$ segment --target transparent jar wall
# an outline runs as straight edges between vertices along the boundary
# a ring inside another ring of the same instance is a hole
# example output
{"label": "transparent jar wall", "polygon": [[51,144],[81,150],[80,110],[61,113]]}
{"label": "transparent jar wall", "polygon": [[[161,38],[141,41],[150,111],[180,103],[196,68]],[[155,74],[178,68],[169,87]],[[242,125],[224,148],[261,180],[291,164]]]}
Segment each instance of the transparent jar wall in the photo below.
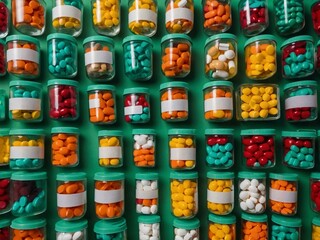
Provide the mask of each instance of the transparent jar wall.
{"label": "transparent jar wall", "polygon": [[[259,236],[260,239],[268,239],[268,222],[259,222],[242,219],[241,224],[242,225],[241,232],[241,240],[244,240],[254,238],[255,236]],[[253,225],[256,230],[256,232],[254,232],[252,231],[252,227]]]}
{"label": "transparent jar wall", "polygon": [[[216,239],[214,238],[220,239],[220,237],[218,234],[218,232],[222,232],[224,235],[225,239],[236,240],[236,224],[223,224],[219,223],[209,222],[208,237],[208,239]],[[225,231],[221,230],[224,229]]]}
{"label": "transparent jar wall", "polygon": [[158,195],[158,180],[154,180],[136,179],[136,212],[140,214],[150,215],[151,214],[157,214],[158,210],[158,200],[159,202]]}
{"label": "transparent jar wall", "polygon": [[[8,226],[9,227],[4,227],[0,228],[0,239],[6,240],[10,240],[10,227]],[[1,6],[1,1],[0,4]]]}
{"label": "transparent jar wall", "polygon": [[0,166],[4,166],[9,165],[10,151],[9,135],[0,135]]}
{"label": "transparent jar wall", "polygon": [[123,152],[122,148],[123,144],[122,136],[100,136],[99,139],[99,165],[102,167],[111,167],[109,168],[116,167],[121,167],[123,164]]}
{"label": "transparent jar wall", "polygon": [[200,239],[200,234],[199,228],[194,229],[190,229],[180,228],[175,227],[174,230],[174,235],[175,239],[183,239],[198,240]]}
{"label": "transparent jar wall", "polygon": [[[4,177],[6,178],[0,178],[0,197],[1,201],[0,210],[0,215],[9,212],[11,209],[11,202],[10,198],[11,194],[10,183],[10,178]],[[1,229],[0,231],[0,240],[1,238]]]}
{"label": "transparent jar wall", "polygon": [[[320,213],[320,179],[312,178],[310,178],[310,201],[312,210],[317,213]],[[320,228],[318,229],[320,230]],[[320,233],[320,231],[318,232]],[[320,235],[319,236],[320,238]]]}
{"label": "transparent jar wall", "polygon": [[319,1],[315,1],[311,8],[311,14],[312,18],[313,28],[316,34],[320,35],[320,17],[319,19],[320,13],[320,3]]}
{"label": "transparent jar wall", "polygon": [[145,93],[140,93],[136,92],[138,93],[133,93],[124,95],[124,113],[125,121],[131,123],[145,123],[150,121],[150,104],[149,95]]}
{"label": "transparent jar wall", "polygon": [[29,239],[27,238],[33,239],[34,236],[36,236],[40,239],[46,239],[46,231],[45,227],[40,227],[42,228],[30,229],[15,229],[11,228],[11,235],[12,239],[18,239],[22,237],[20,236],[24,236],[23,240],[24,239]]}
{"label": "transparent jar wall", "polygon": [[[0,76],[4,76],[6,73],[6,48],[4,43],[0,42]],[[1,4],[2,4],[4,3],[0,2],[0,15],[1,13]],[[1,22],[0,24],[0,30],[1,28]]]}
{"label": "transparent jar wall", "polygon": [[126,231],[122,231],[124,232],[119,232],[111,234],[101,234],[97,233],[95,234],[96,238],[96,240],[114,239],[121,240],[127,240],[127,235]]}
{"label": "transparent jar wall", "polygon": [[155,135],[153,134],[133,134],[133,158],[135,166],[140,167],[155,167],[156,162],[155,155],[156,142]]}
{"label": "transparent jar wall", "polygon": [[139,239],[151,239],[160,240],[160,223],[139,223]]}
{"label": "transparent jar wall", "polygon": [[271,239],[275,238],[277,239],[280,233],[285,235],[289,234],[294,239],[300,240],[301,234],[301,229],[298,227],[291,227],[280,225],[273,223],[272,226],[271,235]]}
{"label": "transparent jar wall", "polygon": [[70,239],[77,239],[82,240],[83,238],[83,240],[87,239],[87,229],[83,229],[78,231],[72,232],[56,232],[56,238],[57,240]]}
{"label": "transparent jar wall", "polygon": [[[0,1],[0,13],[3,17],[1,21],[0,22],[0,38],[4,38],[8,35],[9,29],[9,24],[10,26],[9,19],[9,12],[8,7],[4,1]],[[0,73],[1,75],[1,71]]]}

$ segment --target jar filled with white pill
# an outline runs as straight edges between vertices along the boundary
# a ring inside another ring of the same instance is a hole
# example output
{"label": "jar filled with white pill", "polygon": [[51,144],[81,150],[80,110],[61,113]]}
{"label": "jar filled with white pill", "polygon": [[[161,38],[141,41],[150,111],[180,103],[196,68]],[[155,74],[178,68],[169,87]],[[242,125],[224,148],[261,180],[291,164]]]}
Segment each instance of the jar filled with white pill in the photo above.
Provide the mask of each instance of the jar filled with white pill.
{"label": "jar filled with white pill", "polygon": [[184,239],[193,240],[199,240],[200,238],[200,234],[199,230],[200,226],[200,222],[199,219],[195,218],[187,220],[185,219],[174,219],[173,221],[174,235],[174,239],[177,240],[186,240]]}
{"label": "jar filled with white pill", "polygon": [[132,131],[133,143],[133,159],[135,166],[140,167],[155,167],[155,155],[156,137],[156,133],[154,129],[133,129]]}
{"label": "jar filled with white pill", "polygon": [[154,216],[140,216],[138,217],[139,229],[139,240],[148,240],[146,239],[155,240],[160,240],[160,220],[161,222],[160,216],[156,215],[152,215]]}
{"label": "jar filled with white pill", "polygon": [[55,225],[56,236],[56,240],[83,240],[87,239],[87,233],[88,221],[84,219],[85,220],[70,221],[66,221],[64,220],[58,221]]}

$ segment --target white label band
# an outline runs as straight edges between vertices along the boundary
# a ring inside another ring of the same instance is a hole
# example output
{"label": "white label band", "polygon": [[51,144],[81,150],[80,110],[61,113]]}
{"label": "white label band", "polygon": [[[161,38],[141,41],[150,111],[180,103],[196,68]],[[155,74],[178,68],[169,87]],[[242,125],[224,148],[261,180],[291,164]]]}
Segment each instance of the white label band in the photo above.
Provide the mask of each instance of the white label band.
{"label": "white label band", "polygon": [[173,8],[175,9],[170,9],[170,10],[166,12],[166,23],[168,23],[168,22],[180,19],[184,19],[193,22],[194,20],[194,15],[192,11],[190,9],[186,8]]}
{"label": "white label band", "polygon": [[131,22],[144,21],[150,21],[154,23],[155,24],[157,24],[157,13],[151,10],[145,9],[138,9],[131,11],[129,14],[129,25]]}
{"label": "white label band", "polygon": [[35,158],[44,159],[44,149],[43,147],[33,146],[11,146],[10,149],[10,159],[16,159],[31,158]]}
{"label": "white label band", "polygon": [[166,112],[179,111],[188,111],[188,100],[164,100],[166,101],[161,101],[161,111],[162,113]]}
{"label": "white label band", "polygon": [[94,196],[95,201],[96,203],[105,204],[116,203],[120,202],[124,200],[124,190],[122,187],[121,189],[113,190],[99,190],[95,189]]}
{"label": "white label band", "polygon": [[128,106],[124,108],[124,114],[126,115],[141,114],[143,113],[143,109],[141,105],[139,106]]}
{"label": "white label band", "polygon": [[34,50],[30,49],[18,48],[7,49],[7,62],[14,60],[19,60],[30,61],[39,64],[39,60],[40,56],[38,52]]}
{"label": "white label band", "polygon": [[205,112],[209,111],[220,110],[233,110],[233,102],[232,98],[212,98],[205,100],[204,106],[205,108]]}
{"label": "white label band", "polygon": [[86,66],[90,64],[98,63],[102,63],[113,64],[112,52],[108,51],[90,51],[92,52],[85,53],[85,64]]}
{"label": "white label band", "polygon": [[136,198],[139,199],[153,199],[158,198],[158,190],[142,191],[144,190],[136,190]]}
{"label": "white label band", "polygon": [[66,207],[64,208],[71,207],[75,207],[83,205],[87,203],[87,200],[86,191],[85,191],[81,193],[71,194],[57,194],[57,206],[60,207]]}
{"label": "white label band", "polygon": [[306,107],[310,107],[314,108],[317,107],[317,96],[315,95],[308,95],[304,96],[298,96],[287,98],[285,101],[285,109],[299,108]]}
{"label": "white label band", "polygon": [[28,98],[10,98],[9,101],[9,110],[36,110],[40,111],[41,109],[41,101],[40,99]]}
{"label": "white label band", "polygon": [[69,17],[74,18],[80,21],[81,23],[81,11],[77,8],[73,6],[63,5],[59,5],[61,6],[57,6],[52,9],[52,18],[53,20],[57,18],[64,17]]}
{"label": "white label band", "polygon": [[100,108],[100,99],[98,98],[94,99],[90,99],[89,102],[89,107],[90,109],[95,108]]}
{"label": "white label band", "polygon": [[207,201],[212,203],[225,204],[234,203],[234,191],[228,192],[217,192],[209,190],[207,190]]}
{"label": "white label band", "polygon": [[196,148],[171,148],[170,151],[170,160],[196,160]]}
{"label": "white label band", "polygon": [[269,193],[269,199],[272,200],[280,202],[289,203],[296,203],[297,201],[297,191],[290,191],[276,190],[272,188],[270,188]]}
{"label": "white label band", "polygon": [[122,158],[122,150],[121,146],[111,146],[107,147],[99,147],[99,158]]}

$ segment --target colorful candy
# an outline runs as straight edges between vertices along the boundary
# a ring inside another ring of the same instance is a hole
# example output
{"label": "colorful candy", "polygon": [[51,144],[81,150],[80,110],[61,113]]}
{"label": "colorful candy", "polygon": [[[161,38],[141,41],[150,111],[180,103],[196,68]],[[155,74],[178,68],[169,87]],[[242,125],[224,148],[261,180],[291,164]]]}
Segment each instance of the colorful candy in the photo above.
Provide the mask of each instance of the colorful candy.
{"label": "colorful candy", "polygon": [[233,215],[224,216],[220,216],[212,214],[209,214],[208,238],[208,239],[213,240],[236,240],[236,217]]}
{"label": "colorful candy", "polygon": [[2,38],[6,37],[9,31],[9,11],[7,5],[6,6],[5,2],[1,1],[0,4],[0,38]]}
{"label": "colorful candy", "polygon": [[195,218],[189,220],[175,219],[173,220],[174,234],[174,239],[177,240],[182,240],[186,239],[193,240],[198,240],[200,239],[199,234],[200,223],[199,219]]}
{"label": "colorful candy", "polygon": [[242,219],[242,235],[241,239],[244,240],[254,239],[261,240],[267,240],[268,238],[268,219],[267,215],[251,215],[244,213],[241,215]]}
{"label": "colorful candy", "polygon": [[271,239],[274,240],[280,240],[284,239],[293,240],[299,240],[301,236],[300,237],[301,232],[302,222],[300,218],[292,218],[274,215],[273,214],[271,218],[272,220],[271,235]]}
{"label": "colorful candy", "polygon": [[99,165],[102,167],[121,167],[123,164],[122,135],[122,131],[115,131],[103,130],[98,132],[99,140]]}
{"label": "colorful candy", "polygon": [[61,220],[57,222],[56,222],[55,226],[56,236],[56,240],[85,240],[87,233],[88,221],[84,219],[85,220],[71,221],[72,222],[68,221]]}
{"label": "colorful candy", "polygon": [[126,231],[127,227],[125,218],[118,218],[120,219],[111,220],[107,221],[101,220],[95,223],[93,231],[95,232],[95,234],[96,240],[121,240],[126,239]]}
{"label": "colorful candy", "polygon": [[319,173],[312,172],[310,176],[310,194],[311,206],[312,210],[318,213],[319,211],[320,213],[320,177]]}
{"label": "colorful candy", "polygon": [[[5,42],[0,39],[0,76],[4,76],[6,73],[6,59],[5,50],[6,52],[5,46]],[[0,2],[0,6],[2,3],[3,2]],[[1,6],[0,8],[1,10]]]}
{"label": "colorful candy", "polygon": [[3,128],[1,129],[0,130],[0,166],[5,166],[9,164],[10,147],[9,138],[9,129]]}
{"label": "colorful candy", "polygon": [[[11,195],[10,186],[10,182],[11,172],[3,171],[1,172],[0,173],[0,214],[3,214],[8,212],[11,210],[10,193]],[[0,240],[1,238],[1,229],[0,231]]]}
{"label": "colorful candy", "polygon": [[311,7],[311,12],[313,27],[314,31],[319,35],[320,35],[320,2],[318,1],[317,1],[313,3]]}
{"label": "colorful candy", "polygon": [[139,229],[139,239],[145,239],[160,240],[160,216],[154,215],[156,216],[140,216],[138,217]]}
{"label": "colorful candy", "polygon": [[12,239],[17,240],[15,239],[24,240],[42,240],[46,239],[46,220],[43,218],[28,217],[26,218],[17,218],[12,221],[11,225],[11,229],[12,235],[10,239]]}
{"label": "colorful candy", "polygon": [[135,177],[136,179],[136,211],[137,213],[148,214],[156,214],[158,211],[158,174],[156,173],[152,173],[148,172],[150,173],[137,173]]}
{"label": "colorful candy", "polygon": [[134,143],[133,144],[133,158],[135,166],[140,167],[154,167],[155,165],[155,131],[152,129],[135,129],[132,131]]}

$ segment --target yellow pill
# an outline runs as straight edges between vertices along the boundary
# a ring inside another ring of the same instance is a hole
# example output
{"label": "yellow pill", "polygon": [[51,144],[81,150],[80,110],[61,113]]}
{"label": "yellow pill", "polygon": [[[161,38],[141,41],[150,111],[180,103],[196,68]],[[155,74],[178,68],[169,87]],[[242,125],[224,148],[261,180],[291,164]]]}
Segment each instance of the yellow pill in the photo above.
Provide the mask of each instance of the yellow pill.
{"label": "yellow pill", "polygon": [[258,111],[250,111],[249,114],[250,118],[258,118],[260,115]]}
{"label": "yellow pill", "polygon": [[253,87],[252,86],[251,91],[254,95],[258,95],[259,93],[259,88],[257,87]]}
{"label": "yellow pill", "polygon": [[41,113],[40,111],[33,111],[32,114],[32,118],[34,119],[38,119],[40,117]]}
{"label": "yellow pill", "polygon": [[249,88],[243,88],[242,90],[242,94],[246,95],[250,95],[251,93],[251,89]]}
{"label": "yellow pill", "polygon": [[187,138],[185,142],[187,146],[192,146],[193,144],[193,140],[191,138]]}
{"label": "yellow pill", "polygon": [[272,55],[275,53],[275,49],[273,45],[268,45],[268,47],[266,49],[267,54]]}
{"label": "yellow pill", "polygon": [[74,27],[74,23],[69,21],[67,22],[63,25],[67,28],[69,28],[69,29]]}
{"label": "yellow pill", "polygon": [[268,94],[263,94],[262,97],[263,101],[269,101],[271,98],[272,97]]}
{"label": "yellow pill", "polygon": [[242,112],[241,115],[242,118],[245,119],[249,118],[249,113],[247,112]]}
{"label": "yellow pill", "polygon": [[273,115],[277,115],[279,111],[278,110],[277,108],[273,108],[269,109],[269,114]]}
{"label": "yellow pill", "polygon": [[195,163],[193,162],[195,161],[186,161],[185,163],[186,167],[191,168],[189,167],[193,167]]}
{"label": "yellow pill", "polygon": [[110,161],[110,165],[115,166],[119,165],[120,161],[119,159],[111,159]]}
{"label": "yellow pill", "polygon": [[245,103],[244,103],[242,104],[241,105],[241,110],[245,111],[249,111],[250,109],[250,108],[249,104]]}
{"label": "yellow pill", "polygon": [[269,105],[267,101],[264,101],[260,102],[260,107],[263,109],[268,109],[269,107]]}
{"label": "yellow pill", "polygon": [[267,118],[268,116],[269,111],[265,109],[264,109],[259,112],[259,116],[262,118]]}
{"label": "yellow pill", "polygon": [[118,138],[116,137],[111,137],[108,141],[107,146],[119,146],[120,143]]}

